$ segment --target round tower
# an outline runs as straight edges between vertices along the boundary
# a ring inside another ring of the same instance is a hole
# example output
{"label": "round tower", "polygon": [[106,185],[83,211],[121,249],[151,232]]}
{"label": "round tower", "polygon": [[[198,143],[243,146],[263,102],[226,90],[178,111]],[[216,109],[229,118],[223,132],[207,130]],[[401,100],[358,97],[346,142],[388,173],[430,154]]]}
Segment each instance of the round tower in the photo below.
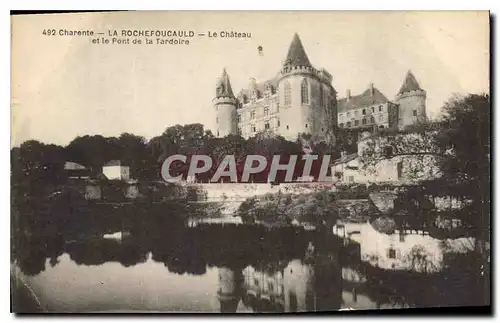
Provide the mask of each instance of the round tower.
{"label": "round tower", "polygon": [[236,117],[237,101],[233,93],[230,83],[229,77],[225,69],[223,70],[222,76],[218,79],[216,89],[216,95],[213,101],[213,104],[216,111],[216,131],[215,135],[218,137],[223,137],[232,134],[238,134]]}
{"label": "round tower", "polygon": [[222,267],[218,269],[219,273],[219,289],[217,295],[218,299],[220,302],[220,307],[221,313],[236,313],[237,307],[240,300],[241,294],[241,284],[243,279],[242,276],[241,271],[237,271],[226,267]]}
{"label": "round tower", "polygon": [[317,70],[311,64],[299,37],[296,33],[292,41],[282,68],[278,76],[278,87],[281,124],[281,132],[285,138],[295,140],[299,133],[306,133],[321,137],[327,134],[332,122],[331,109],[332,98],[334,95],[334,91],[331,85],[332,77],[326,70]]}
{"label": "round tower", "polygon": [[420,86],[412,72],[409,70],[401,87],[396,97],[396,102],[399,106],[398,112],[399,114],[399,118],[398,127],[401,129],[407,126],[421,122],[427,121],[426,108],[426,92]]}

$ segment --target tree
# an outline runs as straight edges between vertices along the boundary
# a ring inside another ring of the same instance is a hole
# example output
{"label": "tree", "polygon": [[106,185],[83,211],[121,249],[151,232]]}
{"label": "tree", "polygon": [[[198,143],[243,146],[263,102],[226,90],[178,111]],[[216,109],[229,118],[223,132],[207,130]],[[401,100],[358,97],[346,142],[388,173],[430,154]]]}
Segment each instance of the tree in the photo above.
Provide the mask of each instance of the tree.
{"label": "tree", "polygon": [[433,155],[439,167],[439,176],[421,182],[421,194],[432,196],[450,196],[472,202],[461,210],[463,217],[470,226],[469,234],[475,238],[475,258],[470,260],[476,264],[477,290],[486,290],[488,282],[480,273],[482,267],[488,266],[488,251],[486,247],[490,240],[490,216],[491,212],[490,197],[490,155],[491,145],[490,132],[491,112],[490,97],[486,94],[470,94],[465,96],[454,96],[442,107],[442,117],[433,123],[419,124],[400,132],[391,130],[380,133],[372,139],[363,154],[362,159],[364,167],[369,167],[381,159],[399,156],[412,156],[415,163],[411,166],[415,169],[425,166],[426,160],[418,157]]}

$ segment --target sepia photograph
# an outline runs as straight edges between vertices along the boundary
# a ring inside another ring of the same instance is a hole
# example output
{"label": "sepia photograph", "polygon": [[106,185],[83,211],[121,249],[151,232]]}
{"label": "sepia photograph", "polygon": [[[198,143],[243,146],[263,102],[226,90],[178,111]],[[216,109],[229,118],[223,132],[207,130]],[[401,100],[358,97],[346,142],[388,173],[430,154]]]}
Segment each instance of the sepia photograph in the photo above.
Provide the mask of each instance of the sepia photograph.
{"label": "sepia photograph", "polygon": [[417,309],[448,313],[458,307],[473,311],[491,307],[491,184],[490,11],[119,11],[114,12],[18,13],[11,15],[10,266],[11,313],[335,313],[340,311],[402,314]]}

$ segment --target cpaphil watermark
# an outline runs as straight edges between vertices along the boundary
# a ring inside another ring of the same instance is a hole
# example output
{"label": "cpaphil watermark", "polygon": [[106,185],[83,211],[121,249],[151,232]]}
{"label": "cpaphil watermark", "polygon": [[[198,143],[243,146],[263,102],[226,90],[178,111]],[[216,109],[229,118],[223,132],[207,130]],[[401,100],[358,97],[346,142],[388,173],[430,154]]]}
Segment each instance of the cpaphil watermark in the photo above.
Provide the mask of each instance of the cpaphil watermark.
{"label": "cpaphil watermark", "polygon": [[297,179],[312,178],[317,181],[324,182],[333,180],[330,173],[330,155],[274,155],[269,157],[261,155],[248,155],[242,158],[237,159],[234,155],[226,155],[223,159],[217,158],[207,155],[193,155],[189,157],[184,155],[171,155],[162,163],[161,174],[162,178],[167,182],[173,183],[196,178],[197,180],[211,182],[228,182],[237,183],[260,182],[279,182],[283,183],[296,181]]}

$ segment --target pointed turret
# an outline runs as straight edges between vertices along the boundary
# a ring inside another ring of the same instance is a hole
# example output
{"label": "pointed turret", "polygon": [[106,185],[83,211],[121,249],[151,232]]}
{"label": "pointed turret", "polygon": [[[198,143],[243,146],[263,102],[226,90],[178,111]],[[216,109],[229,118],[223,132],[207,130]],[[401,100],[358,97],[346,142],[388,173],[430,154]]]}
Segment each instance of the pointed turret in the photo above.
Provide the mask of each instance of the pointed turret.
{"label": "pointed turret", "polygon": [[224,67],[221,77],[218,79],[216,89],[216,98],[223,97],[235,98],[231,87],[230,80],[225,68]]}
{"label": "pointed turret", "polygon": [[418,122],[423,122],[427,119],[426,114],[426,91],[421,88],[411,70],[408,70],[404,81],[396,97],[395,103],[399,104],[398,115],[398,128],[401,129]]}
{"label": "pointed turret", "polygon": [[405,93],[417,90],[422,90],[420,86],[415,77],[411,71],[412,70],[408,70],[404,81],[398,93],[399,94]]}
{"label": "pointed turret", "polygon": [[291,44],[288,51],[286,59],[284,65],[287,66],[306,66],[311,67],[311,65],[307,55],[299,37],[297,33],[295,33]]}

